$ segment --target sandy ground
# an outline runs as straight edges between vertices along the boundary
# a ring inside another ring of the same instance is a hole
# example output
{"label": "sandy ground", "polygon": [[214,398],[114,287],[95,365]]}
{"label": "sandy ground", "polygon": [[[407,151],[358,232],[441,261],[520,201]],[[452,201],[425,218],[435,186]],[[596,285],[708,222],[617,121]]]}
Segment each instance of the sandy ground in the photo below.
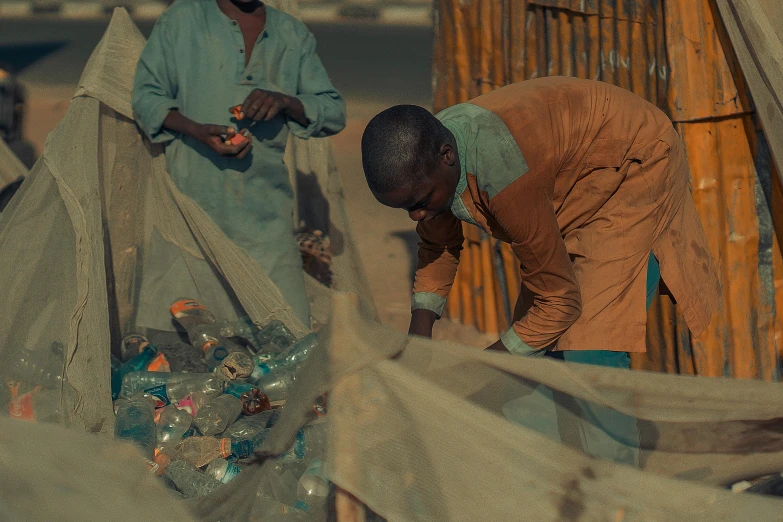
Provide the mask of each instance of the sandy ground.
{"label": "sandy ground", "polygon": [[[362,132],[371,118],[386,106],[364,101],[349,101],[349,120],[346,129],[333,139],[337,160],[355,236],[359,244],[359,251],[370,281],[371,288],[382,322],[400,331],[407,331],[410,314],[410,290],[415,263],[417,237],[414,224],[404,211],[386,208],[375,201],[365,183],[361,167],[360,141]],[[35,146],[40,153],[43,149],[46,137],[64,115],[75,87],[59,86],[27,85],[29,102],[24,134]],[[474,328],[444,320],[436,324],[434,338],[446,339],[477,347],[484,347],[494,341]]]}

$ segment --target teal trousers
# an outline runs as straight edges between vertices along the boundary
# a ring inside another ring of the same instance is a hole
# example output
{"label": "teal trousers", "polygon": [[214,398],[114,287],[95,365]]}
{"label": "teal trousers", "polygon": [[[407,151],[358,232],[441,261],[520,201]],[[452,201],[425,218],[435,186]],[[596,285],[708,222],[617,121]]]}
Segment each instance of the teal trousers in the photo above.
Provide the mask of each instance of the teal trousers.
{"label": "teal trousers", "polygon": [[[591,403],[541,386],[531,396],[512,401],[504,407],[504,413],[508,419],[545,434],[568,445],[582,448],[587,454],[633,466],[639,466],[639,433],[636,420],[613,409]],[[563,351],[547,352],[546,356],[568,362],[614,368],[630,369],[630,358],[627,352],[596,350],[581,351]],[[649,308],[659,286],[660,274],[658,260],[650,253],[647,274],[647,284],[646,307]],[[552,426],[541,413],[544,403],[556,404],[556,426]]]}

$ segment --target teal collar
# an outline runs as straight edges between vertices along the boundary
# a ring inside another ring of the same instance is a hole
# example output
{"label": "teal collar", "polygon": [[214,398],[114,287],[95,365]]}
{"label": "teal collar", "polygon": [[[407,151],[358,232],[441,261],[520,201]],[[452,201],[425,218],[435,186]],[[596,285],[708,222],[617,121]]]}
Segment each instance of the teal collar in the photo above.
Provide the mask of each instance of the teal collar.
{"label": "teal collar", "polygon": [[447,122],[443,122],[444,124],[453,135],[456,142],[460,166],[460,174],[456,189],[450,208],[451,212],[460,220],[478,226],[469,213],[462,199],[462,195],[467,188],[467,160],[465,140],[465,136],[462,128],[458,125]]}

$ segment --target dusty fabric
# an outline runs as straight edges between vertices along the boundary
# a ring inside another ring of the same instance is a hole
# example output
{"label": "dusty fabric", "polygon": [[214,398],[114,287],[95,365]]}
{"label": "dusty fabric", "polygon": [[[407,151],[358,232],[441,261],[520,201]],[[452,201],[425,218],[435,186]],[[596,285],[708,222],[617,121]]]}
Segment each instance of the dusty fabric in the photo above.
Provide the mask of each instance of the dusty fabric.
{"label": "dusty fabric", "polygon": [[[313,399],[329,389],[329,477],[388,520],[468,521],[485,520],[697,520],[712,521],[779,520],[783,502],[777,499],[730,493],[714,486],[783,469],[782,385],[755,381],[674,376],[602,368],[485,352],[451,343],[409,338],[377,323],[345,215],[340,186],[327,141],[293,141],[289,150],[298,193],[330,207],[327,215],[303,207],[299,214],[310,225],[342,241],[333,251],[334,285],[353,294],[334,293],[310,279],[308,289],[321,330],[321,341],[303,367],[283,413],[262,450],[273,454],[285,451],[312,410]],[[0,512],[20,514],[20,521],[64,518],[53,509],[74,512],[79,520],[106,519],[101,510],[111,506],[119,517],[187,519],[152,487],[131,456],[104,445],[95,434],[111,434],[113,418],[109,397],[109,349],[117,332],[128,332],[142,306],[137,293],[146,274],[146,249],[153,230],[181,252],[188,268],[207,266],[213,277],[189,281],[207,295],[225,294],[213,307],[218,316],[229,311],[218,306],[236,301],[259,323],[278,317],[299,336],[306,331],[260,268],[167,178],[160,149],[145,142],[129,115],[133,63],[145,43],[124,10],[118,10],[88,65],[66,118],[50,136],[43,158],[24,181],[26,186],[0,219],[0,262],[15,269],[0,272],[0,286],[6,290],[0,310],[0,383],[24,350],[42,351],[58,340],[66,349],[55,362],[64,378],[59,394],[71,428],[92,434],[74,438],[34,423],[0,422],[2,441]],[[570,424],[542,434],[546,407],[576,421],[572,410],[550,400],[526,414],[543,416],[531,430],[504,419],[503,406],[542,385],[568,396],[615,409],[638,420],[642,437],[641,471],[589,457],[571,446]],[[207,521],[271,520],[281,509],[258,494],[269,469],[269,460],[202,499],[185,502],[195,519]],[[21,506],[13,495],[29,484],[55,485],[34,490],[41,504]],[[90,514],[97,494],[107,502]],[[81,457],[90,452],[101,460],[96,463]]]}
{"label": "dusty fabric", "polygon": [[[709,247],[690,194],[688,169],[682,143],[666,116],[651,104],[625,90],[604,83],[563,77],[549,77],[506,86],[437,115],[456,137],[459,154],[467,169],[463,192],[458,195],[472,222],[495,238],[510,243],[521,265],[523,288],[512,329],[505,335],[505,344],[517,344],[529,350],[553,347],[557,350],[605,350],[645,352],[645,283],[650,252],[659,260],[662,277],[677,300],[694,335],[704,331],[719,303],[720,289]],[[423,240],[414,290],[445,298],[456,274],[460,235],[457,209],[418,226]]]}
{"label": "dusty fabric", "polygon": [[[267,5],[266,27],[250,49],[246,49],[241,29],[221,11],[214,0],[175,3],[158,19],[140,59],[135,78],[133,100],[134,116],[153,142],[166,144],[165,154],[168,171],[178,188],[199,204],[230,238],[245,249],[270,277],[303,321],[309,323],[309,308],[302,275],[302,263],[294,236],[294,195],[283,158],[289,133],[303,139],[334,134],[345,126],[345,102],[332,84],[316,52],[316,40],[303,24],[291,16]],[[176,136],[161,126],[172,108],[199,123],[232,126],[238,130],[249,129],[254,147],[244,159],[221,157],[207,146],[188,136]],[[228,109],[241,104],[255,88],[296,96],[303,104],[309,124],[304,126],[281,115],[251,126],[247,121],[237,122]]]}
{"label": "dusty fabric", "polygon": [[107,520],[133,522],[150,519],[152,513],[156,513],[163,519],[174,522],[192,521],[193,517],[170,491],[166,491],[150,473],[135,447],[129,444],[109,441],[54,425],[35,424],[0,418],[0,432],[2,436],[0,447],[0,511],[5,522],[48,522],[55,520],[66,522],[102,522]]}
{"label": "dusty fabric", "polygon": [[0,138],[0,190],[20,178],[25,176],[28,170],[11,150],[5,142]]}

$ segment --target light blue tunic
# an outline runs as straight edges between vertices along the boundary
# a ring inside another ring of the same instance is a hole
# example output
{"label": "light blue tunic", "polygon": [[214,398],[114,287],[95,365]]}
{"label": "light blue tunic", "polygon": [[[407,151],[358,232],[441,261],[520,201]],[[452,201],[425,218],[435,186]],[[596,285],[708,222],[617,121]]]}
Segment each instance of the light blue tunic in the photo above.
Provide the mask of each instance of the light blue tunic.
{"label": "light blue tunic", "polygon": [[[165,154],[169,173],[180,190],[195,200],[232,240],[245,249],[266,271],[301,318],[309,325],[309,305],[305,294],[301,258],[293,236],[293,194],[283,156],[289,132],[300,138],[331,135],[343,129],[346,116],[344,99],[332,84],[315,50],[315,39],[303,24],[291,16],[267,6],[266,27],[255,43],[249,63],[245,66],[244,40],[239,25],[220,10],[215,0],[178,0],[158,19],[139,61],[134,84],[133,108],[136,121],[153,142],[167,143]],[[189,137],[176,135],[163,128],[163,123],[170,110],[175,109],[196,122],[231,126],[240,130],[248,124],[235,121],[228,108],[242,103],[255,88],[278,92],[297,97],[303,104],[308,123],[305,127],[280,115],[268,122],[260,122],[252,127],[253,145],[251,153],[243,159],[220,157],[208,147]]]}

